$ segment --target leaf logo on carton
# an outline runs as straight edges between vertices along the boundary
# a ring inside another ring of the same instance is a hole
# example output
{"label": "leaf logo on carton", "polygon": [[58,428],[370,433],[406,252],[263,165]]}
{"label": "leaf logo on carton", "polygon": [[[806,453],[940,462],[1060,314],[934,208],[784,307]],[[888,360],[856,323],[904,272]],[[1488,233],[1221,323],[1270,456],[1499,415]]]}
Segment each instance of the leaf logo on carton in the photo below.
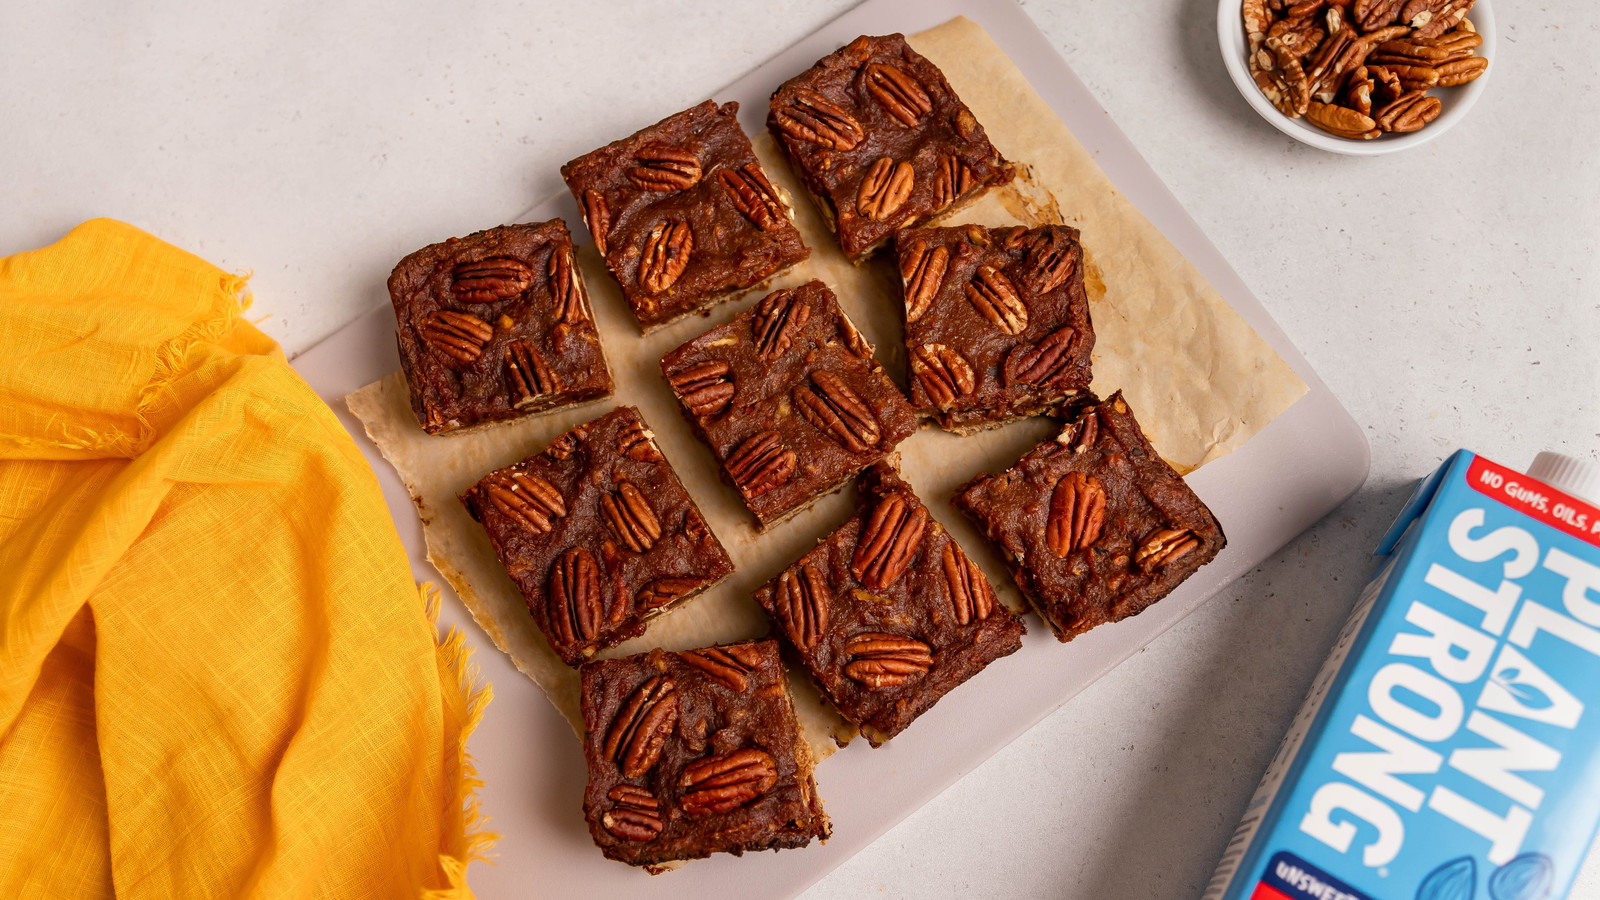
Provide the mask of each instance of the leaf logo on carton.
{"label": "leaf logo on carton", "polygon": [[1469,856],[1463,856],[1443,864],[1436,868],[1424,878],[1417,891],[1416,900],[1473,900],[1475,894],[1476,868],[1474,859]]}
{"label": "leaf logo on carton", "polygon": [[1491,900],[1545,900],[1549,893],[1553,879],[1553,864],[1549,857],[1541,853],[1527,853],[1513,859],[1497,869],[1489,878],[1489,892]]}
{"label": "leaf logo on carton", "polygon": [[1496,673],[1493,677],[1494,682],[1514,697],[1524,706],[1530,710],[1545,710],[1553,706],[1554,702],[1547,693],[1531,682],[1519,680],[1522,674],[1519,668],[1505,668]]}

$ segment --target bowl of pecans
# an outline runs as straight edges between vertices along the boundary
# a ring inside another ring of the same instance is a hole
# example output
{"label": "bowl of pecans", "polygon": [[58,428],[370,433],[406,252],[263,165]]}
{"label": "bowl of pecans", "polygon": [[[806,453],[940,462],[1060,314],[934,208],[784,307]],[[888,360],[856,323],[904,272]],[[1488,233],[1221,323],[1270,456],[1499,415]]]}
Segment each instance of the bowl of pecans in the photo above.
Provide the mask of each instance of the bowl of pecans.
{"label": "bowl of pecans", "polygon": [[1219,0],[1218,37],[1224,61],[1232,80],[1250,105],[1277,129],[1302,142],[1336,153],[1370,155],[1394,152],[1433,140],[1465,116],[1486,86],[1495,50],[1495,26],[1488,0]]}

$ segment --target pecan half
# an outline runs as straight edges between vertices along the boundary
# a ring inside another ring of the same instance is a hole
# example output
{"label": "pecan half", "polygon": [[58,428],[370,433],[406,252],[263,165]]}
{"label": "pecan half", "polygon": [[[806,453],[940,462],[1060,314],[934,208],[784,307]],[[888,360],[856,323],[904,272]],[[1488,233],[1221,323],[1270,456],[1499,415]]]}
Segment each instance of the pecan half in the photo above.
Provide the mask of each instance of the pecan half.
{"label": "pecan half", "polygon": [[748,499],[760,496],[786,483],[793,474],[798,462],[797,455],[783,444],[782,437],[777,431],[763,431],[746,438],[728,457],[725,466],[727,473]]}
{"label": "pecan half", "polygon": [[1098,439],[1099,433],[1098,417],[1094,413],[1092,409],[1079,416],[1077,420],[1066,427],[1056,438],[1057,442],[1067,447],[1076,455],[1093,448]]}
{"label": "pecan half", "polygon": [[547,613],[555,644],[564,645],[590,641],[598,636],[605,612],[599,565],[593,555],[585,548],[573,547],[565,551],[552,566],[548,579]]}
{"label": "pecan half", "polygon": [[[1273,0],[1274,4],[1282,8],[1284,17],[1291,20],[1310,18],[1320,11],[1327,5],[1326,0]],[[1341,5],[1336,1],[1333,5]]]}
{"label": "pecan half", "polygon": [[933,662],[932,649],[920,640],[899,635],[875,632],[864,632],[852,636],[846,643],[844,651],[849,661],[844,665],[844,673],[849,677],[873,689],[903,685],[919,679],[927,673]]}
{"label": "pecan half", "polygon": [[950,255],[948,248],[944,246],[929,247],[927,241],[918,241],[899,262],[904,286],[905,314],[908,323],[917,321],[926,312],[942,285],[948,266]]}
{"label": "pecan half", "polygon": [[1250,58],[1249,66],[1252,77],[1269,101],[1282,113],[1292,118],[1299,118],[1304,114],[1304,105],[1310,101],[1310,87],[1300,60],[1290,60],[1280,70],[1269,51],[1264,48]]}
{"label": "pecan half", "polygon": [[649,293],[660,293],[669,289],[685,271],[693,251],[693,233],[688,223],[683,221],[667,221],[656,225],[646,238],[639,266],[639,282]]}
{"label": "pecan half", "polygon": [[1073,351],[1078,338],[1077,330],[1069,326],[1063,326],[1032,345],[1019,345],[1008,353],[1003,367],[1005,380],[1008,385],[1029,384],[1049,387],[1057,386],[1077,369]]}
{"label": "pecan half", "polygon": [[773,786],[778,778],[775,760],[762,750],[745,748],[728,754],[701,759],[685,767],[680,783],[684,791],[680,798],[680,805],[686,817],[695,818],[729,811],[754,801]]}
{"label": "pecan half", "polygon": [[547,267],[548,286],[552,296],[554,313],[557,322],[578,323],[586,321],[587,316],[584,308],[582,290],[569,248],[561,247],[551,253]]}
{"label": "pecan half", "polygon": [[762,358],[770,361],[778,358],[792,346],[794,338],[811,316],[810,305],[797,299],[793,291],[777,291],[763,299],[757,306],[751,319],[752,339]]}
{"label": "pecan half", "polygon": [[525,341],[518,339],[506,344],[506,380],[509,394],[516,408],[532,402],[542,395],[560,390],[560,380],[539,352],[530,347]]}
{"label": "pecan half", "polygon": [[567,506],[559,490],[547,480],[537,475],[524,472],[513,472],[485,484],[484,491],[491,505],[503,515],[516,521],[535,534],[549,533],[553,527],[553,520],[567,514]]}
{"label": "pecan half", "polygon": [[601,513],[608,527],[626,547],[636,552],[648,552],[662,535],[662,529],[660,521],[644,496],[630,481],[620,481],[615,492],[603,495],[601,499]]}
{"label": "pecan half", "polygon": [[812,649],[828,627],[829,617],[830,593],[820,574],[808,562],[798,565],[798,574],[793,570],[786,571],[780,575],[776,596],[778,610],[791,640],[798,649],[805,651]]}
{"label": "pecan half", "polygon": [[795,91],[786,105],[774,111],[774,121],[780,131],[792,138],[817,144],[836,150],[851,150],[864,139],[865,133],[860,124],[846,111],[818,93],[807,89],[800,89]]}
{"label": "pecan half", "polygon": [[993,325],[1008,334],[1015,335],[1020,333],[1028,326],[1028,308],[1010,281],[1000,270],[990,265],[984,265],[979,267],[973,278],[965,287],[966,296],[980,314]]}
{"label": "pecan half", "polygon": [[619,431],[618,442],[619,452],[631,459],[643,462],[658,462],[664,459],[654,441],[652,434],[642,422],[633,421],[628,423]]}
{"label": "pecan half", "polygon": [[1386,66],[1375,64],[1367,67],[1374,81],[1374,88],[1373,95],[1376,100],[1391,100],[1396,99],[1404,93],[1405,89],[1400,80],[1399,76]]}
{"label": "pecan half", "polygon": [[650,610],[673,603],[686,594],[705,584],[705,579],[692,576],[666,576],[652,580],[635,595],[635,603],[641,610]]}
{"label": "pecan half", "polygon": [[1397,78],[1401,87],[1404,92],[1426,91],[1439,86],[1440,74],[1437,68],[1430,66],[1421,66],[1397,63],[1382,63],[1383,67]]}
{"label": "pecan half", "polygon": [[1267,0],[1242,0],[1242,16],[1251,54],[1259,49],[1273,20],[1267,5]]}
{"label": "pecan half", "polygon": [[[1308,85],[1305,100],[1308,105],[1313,93],[1320,102],[1331,102],[1325,95],[1327,89],[1336,84],[1344,72],[1360,65],[1370,50],[1370,43],[1363,41],[1357,31],[1346,23],[1339,9],[1334,8],[1327,11],[1328,27],[1327,37],[1317,48],[1304,70]],[[1297,110],[1303,115],[1307,110],[1302,106]]]}
{"label": "pecan half", "polygon": [[976,119],[967,108],[961,107],[952,118],[952,126],[960,137],[970,141],[974,139],[982,131]]}
{"label": "pecan half", "polygon": [[991,613],[996,601],[992,588],[975,563],[969,558],[951,541],[946,544],[942,552],[942,568],[954,615],[959,624],[965,625],[986,619]]}
{"label": "pecan half", "polygon": [[1405,133],[1419,130],[1439,116],[1443,106],[1439,99],[1419,92],[1410,92],[1374,111],[1373,117],[1379,128],[1387,132]]}
{"label": "pecan half", "polygon": [[686,409],[696,416],[704,418],[716,415],[728,407],[736,393],[735,377],[730,366],[726,362],[710,361],[695,364],[669,376],[669,380]]}
{"label": "pecan half", "polygon": [[748,676],[759,664],[760,658],[756,648],[750,644],[737,644],[729,646],[686,651],[678,655],[687,664],[734,691],[743,693],[748,687],[749,681]]}
{"label": "pecan half", "polygon": [[718,174],[718,178],[728,193],[736,209],[761,231],[768,232],[778,230],[786,221],[784,210],[777,193],[757,163],[750,163],[738,169],[723,169]]}
{"label": "pecan half", "polygon": [[932,102],[927,92],[917,80],[897,67],[882,63],[875,63],[867,66],[865,70],[866,90],[891,116],[905,126],[915,126],[923,116],[932,111]]}
{"label": "pecan half", "polygon": [[610,215],[608,206],[602,194],[596,189],[587,189],[582,197],[583,215],[586,223],[594,239],[597,251],[604,257],[607,252],[607,239],[610,228]]}
{"label": "pecan half", "polygon": [[1377,83],[1368,66],[1361,66],[1352,71],[1346,85],[1346,105],[1360,114],[1370,116],[1372,109],[1372,95]]}
{"label": "pecan half", "polygon": [[1054,230],[1047,230],[1034,237],[1027,250],[1027,268],[1023,275],[1023,283],[1036,294],[1046,294],[1066,283],[1076,270],[1081,251],[1077,242]]}
{"label": "pecan half", "polygon": [[546,448],[545,453],[555,459],[564,460],[570,457],[587,437],[587,429],[581,426],[562,435],[556,439]]}
{"label": "pecan half", "polygon": [[1263,48],[1251,53],[1247,59],[1248,69],[1252,78],[1269,102],[1282,113],[1291,117],[1299,117],[1291,97],[1291,91],[1282,73],[1277,71],[1276,63],[1269,51]]}
{"label": "pecan half", "polygon": [[876,505],[860,533],[850,564],[851,573],[869,590],[881,590],[896,581],[910,565],[920,546],[929,516],[925,507],[909,502],[903,494],[895,493],[884,498]]}
{"label": "pecan half", "polygon": [[1317,23],[1314,14],[1289,17],[1275,22],[1269,29],[1264,44],[1281,66],[1290,60],[1302,58],[1322,43],[1327,33]]}
{"label": "pecan half", "polygon": [[436,349],[462,362],[475,362],[482,354],[484,346],[493,334],[493,328],[482,320],[469,314],[450,310],[436,310],[425,317],[420,327],[421,334],[427,343]]}
{"label": "pecan half", "polygon": [[670,192],[688,189],[698,183],[702,175],[702,167],[695,153],[686,148],[659,142],[650,142],[641,147],[636,154],[637,165],[628,169],[628,176],[638,187],[657,192]]}
{"label": "pecan half", "polygon": [[975,181],[970,169],[959,159],[951,155],[945,155],[940,160],[936,169],[933,189],[936,206],[940,208],[950,205],[973,188]]}
{"label": "pecan half", "polygon": [[508,257],[492,257],[484,259],[459,263],[452,269],[451,293],[457,301],[465,303],[484,303],[500,301],[518,296],[530,286],[534,276],[532,270],[522,261]]}
{"label": "pecan half", "polygon": [[794,401],[804,419],[850,451],[864,454],[877,444],[881,435],[874,413],[865,401],[838,376],[825,370],[816,370],[810,376],[811,385],[798,385],[793,392]]}
{"label": "pecan half", "polygon": [[1416,35],[1421,38],[1432,38],[1440,36],[1460,23],[1471,9],[1474,0],[1409,0],[1400,13],[1401,20],[1416,29]]}
{"label": "pecan half", "polygon": [[1482,57],[1472,56],[1464,59],[1460,59],[1440,64],[1436,68],[1438,75],[1438,87],[1452,87],[1461,85],[1476,79],[1487,70],[1488,60]]}
{"label": "pecan half", "polygon": [[616,761],[624,778],[638,778],[646,774],[659,758],[665,740],[676,726],[679,713],[679,701],[675,683],[665,675],[656,675],[643,683],[630,697],[614,717],[604,739],[603,750],[606,757]]}
{"label": "pecan half", "polygon": [[851,353],[860,358],[869,361],[869,367],[875,370],[879,368],[871,346],[845,313],[841,310],[836,323],[836,329],[842,343]]}
{"label": "pecan half", "polygon": [[1192,531],[1182,528],[1165,527],[1157,530],[1143,541],[1135,552],[1134,562],[1147,572],[1166,566],[1199,548],[1200,542],[1198,538]]}
{"label": "pecan half", "polygon": [[1357,26],[1363,31],[1370,32],[1394,24],[1400,15],[1406,0],[1355,0],[1351,12]]}
{"label": "pecan half", "polygon": [[1482,35],[1466,32],[1454,32],[1431,39],[1418,37],[1401,38],[1384,42],[1376,47],[1376,54],[1394,58],[1393,61],[1421,65],[1434,65],[1466,58],[1472,55],[1474,49],[1482,44]]}
{"label": "pecan half", "polygon": [[1353,139],[1371,139],[1382,133],[1372,118],[1347,107],[1313,102],[1308,108],[1305,118],[1318,127],[1337,136]]}
{"label": "pecan half", "polygon": [[1104,527],[1106,506],[1106,493],[1101,482],[1091,475],[1077,471],[1067,473],[1058,481],[1051,496],[1045,534],[1047,546],[1058,557],[1064,557],[1076,550],[1088,549],[1098,541]]}
{"label": "pecan half", "polygon": [[885,220],[894,214],[910,197],[915,180],[915,173],[911,163],[903,161],[898,162],[886,156],[880,158],[870,166],[858,190],[856,204],[861,215],[874,220]]}
{"label": "pecan half", "polygon": [[620,840],[631,842],[647,842],[658,836],[664,827],[657,799],[644,787],[623,783],[613,788],[607,796],[615,805],[601,816],[601,824],[608,832]]}
{"label": "pecan half", "polygon": [[915,349],[910,354],[909,364],[912,373],[932,402],[941,407],[950,404],[958,397],[970,394],[976,389],[976,378],[972,367],[958,351],[946,345],[938,343],[929,343]]}

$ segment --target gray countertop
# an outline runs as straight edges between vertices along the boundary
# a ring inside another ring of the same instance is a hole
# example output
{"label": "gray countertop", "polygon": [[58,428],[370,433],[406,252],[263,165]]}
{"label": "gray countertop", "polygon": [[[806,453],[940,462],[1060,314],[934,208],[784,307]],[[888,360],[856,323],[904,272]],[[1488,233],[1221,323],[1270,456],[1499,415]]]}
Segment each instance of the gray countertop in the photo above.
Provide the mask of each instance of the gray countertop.
{"label": "gray countertop", "polygon": [[[1200,893],[1252,790],[1370,569],[1369,552],[1415,480],[1463,445],[1519,469],[1543,448],[1592,458],[1600,448],[1600,3],[1499,3],[1500,46],[1495,79],[1469,118],[1435,142],[1394,156],[1346,159],[1297,144],[1267,126],[1239,97],[1220,64],[1210,0],[1035,0],[1024,7],[1366,430],[1374,457],[1369,482],[1351,501],[814,887],[806,897],[1194,898]],[[394,261],[422,244],[501,222],[560,189],[558,164],[638,126],[641,110],[674,111],[701,99],[849,7],[849,0],[795,0],[723,6],[685,2],[428,4],[351,2],[101,4],[12,2],[0,10],[0,255],[45,244],[89,216],[117,216],[230,269],[253,270],[254,318],[293,355],[387,298],[382,284]],[[1600,860],[1592,859],[1572,896],[1600,897]]]}

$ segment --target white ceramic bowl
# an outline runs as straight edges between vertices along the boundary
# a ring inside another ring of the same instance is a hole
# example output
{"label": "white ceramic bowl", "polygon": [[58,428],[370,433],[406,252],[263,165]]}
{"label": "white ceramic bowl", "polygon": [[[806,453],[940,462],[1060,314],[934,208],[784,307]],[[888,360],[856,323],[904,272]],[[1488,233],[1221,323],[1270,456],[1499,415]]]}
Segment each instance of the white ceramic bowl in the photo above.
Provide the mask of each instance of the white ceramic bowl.
{"label": "white ceramic bowl", "polygon": [[1430,93],[1442,100],[1442,112],[1436,120],[1417,132],[1385,134],[1370,140],[1343,138],[1324,131],[1302,118],[1293,119],[1279,112],[1263,94],[1252,78],[1248,68],[1248,47],[1243,26],[1240,0],[1219,0],[1217,24],[1219,47],[1229,75],[1245,100],[1273,127],[1301,142],[1331,152],[1353,155],[1375,155],[1401,151],[1430,141],[1442,135],[1466,116],[1484,90],[1495,71],[1496,27],[1490,0],[1477,0],[1468,17],[1484,41],[1476,53],[1490,61],[1483,75],[1473,81],[1458,87],[1433,89]]}

